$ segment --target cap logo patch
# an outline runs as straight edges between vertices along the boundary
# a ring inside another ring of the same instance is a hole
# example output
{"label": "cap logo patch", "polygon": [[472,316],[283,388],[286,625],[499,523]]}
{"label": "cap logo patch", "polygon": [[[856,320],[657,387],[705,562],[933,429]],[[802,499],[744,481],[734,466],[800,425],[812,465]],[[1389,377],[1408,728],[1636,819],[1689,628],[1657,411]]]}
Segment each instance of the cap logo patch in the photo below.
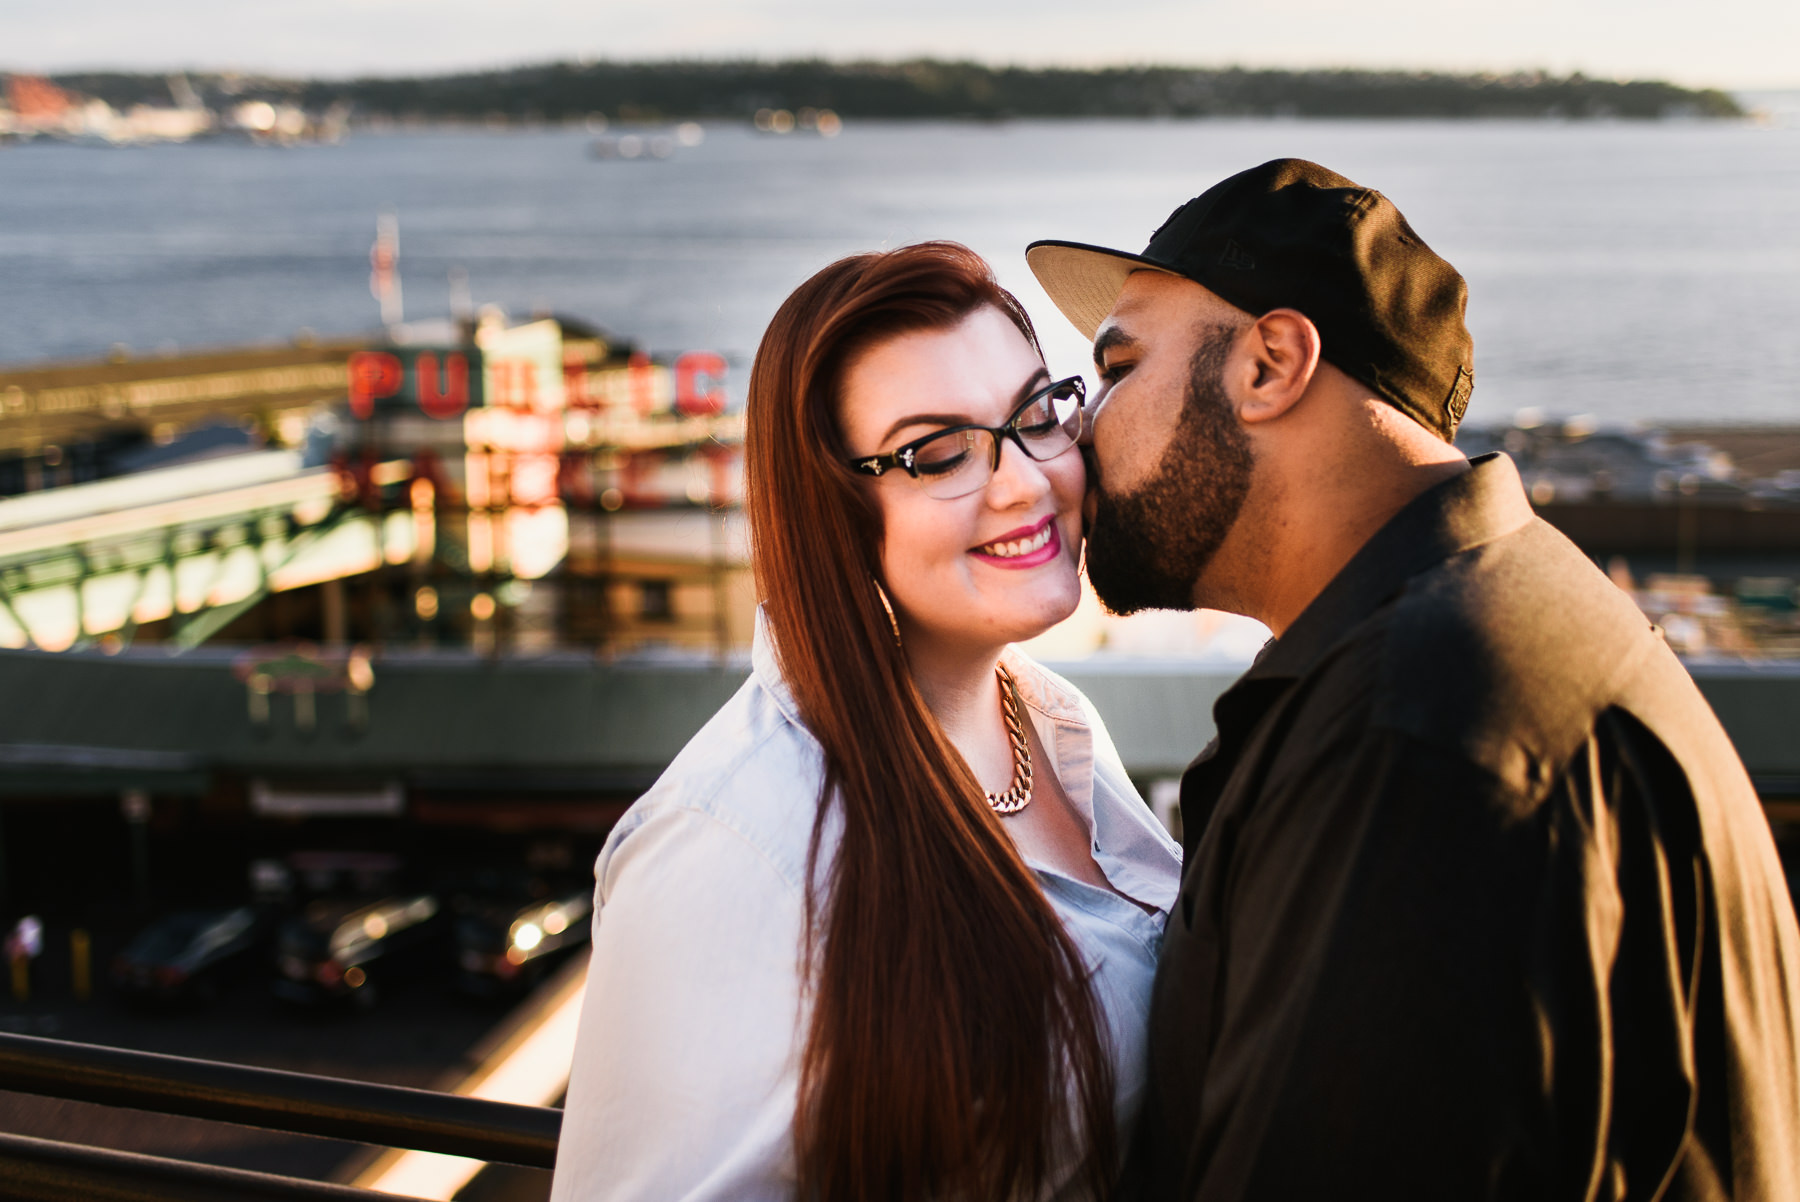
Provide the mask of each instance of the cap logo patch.
{"label": "cap logo patch", "polygon": [[1446,408],[1453,424],[1460,423],[1465,413],[1471,397],[1474,381],[1472,372],[1467,367],[1459,366],[1456,379],[1445,402]]}
{"label": "cap logo patch", "polygon": [[1228,238],[1218,261],[1218,266],[1239,270],[1253,270],[1256,266],[1255,258],[1233,239]]}
{"label": "cap logo patch", "polygon": [[1150,236],[1150,241],[1154,242],[1159,237],[1173,224],[1193,205],[1194,201],[1189,201],[1177,207],[1162,224],[1155,229]]}

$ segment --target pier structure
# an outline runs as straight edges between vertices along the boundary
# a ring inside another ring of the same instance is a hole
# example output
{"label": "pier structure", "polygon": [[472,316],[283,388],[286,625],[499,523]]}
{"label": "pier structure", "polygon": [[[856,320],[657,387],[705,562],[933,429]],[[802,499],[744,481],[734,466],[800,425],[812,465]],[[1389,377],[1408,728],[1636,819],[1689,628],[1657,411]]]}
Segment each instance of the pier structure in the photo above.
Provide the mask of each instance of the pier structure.
{"label": "pier structure", "polygon": [[404,326],[383,339],[0,372],[0,647],[117,649],[140,641],[187,649],[209,640],[509,648],[669,646],[721,650],[748,641],[748,583],[738,519],[741,417],[725,411],[725,360],[708,352],[659,361],[590,329],[550,319],[515,325],[494,320]]}
{"label": "pier structure", "polygon": [[[570,318],[509,322],[491,312],[478,320],[410,323],[364,339],[0,370],[0,710],[36,717],[0,734],[0,914],[41,914],[54,952],[77,930],[93,930],[101,956],[130,928],[172,908],[238,903],[261,872],[409,881],[424,890],[475,871],[576,875],[686,719],[654,699],[692,680],[628,672],[614,682],[592,675],[632,655],[688,665],[706,679],[749,643],[754,610],[740,516],[742,417],[726,402],[727,361],[707,351],[660,358]],[[492,709],[489,688],[519,663],[554,669],[607,694],[602,713],[570,709],[558,721],[529,695]],[[243,727],[251,761],[215,757],[212,733]],[[392,668],[422,668],[419,697],[399,702]],[[630,764],[583,758],[595,739],[630,751]],[[425,743],[384,743],[419,716]],[[516,751],[491,756],[490,735]]]}

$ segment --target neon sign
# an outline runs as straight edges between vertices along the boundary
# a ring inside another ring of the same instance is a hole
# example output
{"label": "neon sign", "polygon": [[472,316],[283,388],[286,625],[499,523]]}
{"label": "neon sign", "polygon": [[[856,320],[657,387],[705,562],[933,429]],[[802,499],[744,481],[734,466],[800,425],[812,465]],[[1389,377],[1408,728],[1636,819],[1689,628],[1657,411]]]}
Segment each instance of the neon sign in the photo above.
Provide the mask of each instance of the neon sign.
{"label": "neon sign", "polygon": [[396,351],[364,351],[353,354],[348,361],[348,394],[351,413],[358,419],[372,418],[380,401],[392,399],[412,400],[425,415],[440,420],[454,419],[481,400],[478,392],[479,372],[472,369],[471,353],[459,350],[404,350]]}
{"label": "neon sign", "polygon": [[679,356],[674,365],[676,395],[675,410],[685,415],[705,416],[722,413],[726,406],[726,394],[723,385],[727,370],[727,363],[724,357],[716,352],[694,351]]}
{"label": "neon sign", "polygon": [[460,352],[450,352],[445,355],[443,380],[440,384],[437,356],[433,353],[422,351],[416,357],[414,367],[418,403],[422,411],[432,418],[447,419],[456,417],[470,406],[470,370],[467,356]]}

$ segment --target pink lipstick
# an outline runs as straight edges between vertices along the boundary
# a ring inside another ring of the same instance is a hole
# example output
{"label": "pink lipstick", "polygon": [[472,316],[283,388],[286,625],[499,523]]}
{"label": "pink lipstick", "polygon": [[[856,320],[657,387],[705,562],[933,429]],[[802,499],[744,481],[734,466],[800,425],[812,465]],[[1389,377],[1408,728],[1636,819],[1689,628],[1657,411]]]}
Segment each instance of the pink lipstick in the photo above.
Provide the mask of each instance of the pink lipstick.
{"label": "pink lipstick", "polygon": [[1061,537],[1053,514],[1030,526],[1018,528],[970,550],[970,554],[984,562],[1000,568],[1019,570],[1037,567],[1054,560],[1062,551]]}

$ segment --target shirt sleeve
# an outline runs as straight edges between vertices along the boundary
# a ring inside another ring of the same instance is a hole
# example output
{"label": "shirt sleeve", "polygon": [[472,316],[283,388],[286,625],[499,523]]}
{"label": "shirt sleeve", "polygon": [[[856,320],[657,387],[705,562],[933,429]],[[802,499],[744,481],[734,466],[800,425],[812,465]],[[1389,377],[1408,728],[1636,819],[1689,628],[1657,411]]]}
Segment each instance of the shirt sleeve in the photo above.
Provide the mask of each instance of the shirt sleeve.
{"label": "shirt sleeve", "polygon": [[1352,722],[1335,739],[1283,767],[1238,830],[1218,933],[1217,1031],[1195,1034],[1212,1045],[1186,1177],[1194,1200],[1336,1197],[1530,1199],[1652,1195],[1682,1155],[1694,1043],[1686,988],[1698,969],[1697,854],[1680,805],[1638,774],[1611,727],[1597,732],[1541,791],[1524,798],[1460,752]]}
{"label": "shirt sleeve", "polygon": [[756,847],[723,821],[695,811],[671,808],[649,817],[604,852],[599,864],[593,946],[552,1191],[553,1202],[660,1202],[791,1198],[800,1001],[801,893]]}

